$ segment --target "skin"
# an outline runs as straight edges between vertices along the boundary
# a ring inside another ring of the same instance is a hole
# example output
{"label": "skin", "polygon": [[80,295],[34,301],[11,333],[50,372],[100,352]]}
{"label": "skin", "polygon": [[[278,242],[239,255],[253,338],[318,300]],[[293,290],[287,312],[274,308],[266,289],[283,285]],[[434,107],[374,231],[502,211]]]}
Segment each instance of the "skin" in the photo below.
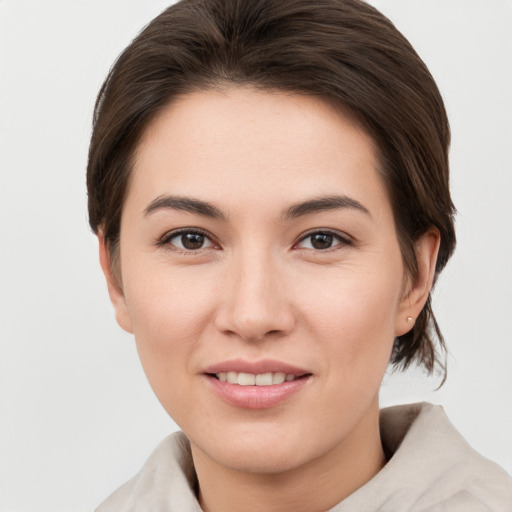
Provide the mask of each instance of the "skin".
{"label": "skin", "polygon": [[[139,356],[150,383],[163,407],[189,437],[200,487],[200,505],[209,512],[298,510],[316,512],[327,510],[370,480],[385,464],[378,426],[378,391],[390,357],[394,338],[410,330],[430,291],[440,237],[435,229],[428,232],[417,243],[419,277],[413,284],[404,273],[391,206],[381,177],[373,140],[350,119],[315,98],[286,93],[259,92],[247,87],[193,93],[179,98],[156,117],[148,127],[136,153],[131,185],[123,208],[120,241],[120,276],[112,276],[107,248],[100,234],[100,257],[119,325],[135,335]],[[209,387],[203,371],[210,365],[237,358],[245,361],[278,360],[307,370],[311,375],[301,390],[275,407],[248,410],[225,403]],[[216,208],[221,219],[181,206],[165,207],[154,202],[166,195],[203,201]],[[335,194],[350,199],[350,204],[288,215],[292,206]],[[172,236],[174,230],[196,228],[207,234],[198,250],[183,249],[181,236]],[[312,245],[311,232],[333,233],[332,245],[319,249]]]}

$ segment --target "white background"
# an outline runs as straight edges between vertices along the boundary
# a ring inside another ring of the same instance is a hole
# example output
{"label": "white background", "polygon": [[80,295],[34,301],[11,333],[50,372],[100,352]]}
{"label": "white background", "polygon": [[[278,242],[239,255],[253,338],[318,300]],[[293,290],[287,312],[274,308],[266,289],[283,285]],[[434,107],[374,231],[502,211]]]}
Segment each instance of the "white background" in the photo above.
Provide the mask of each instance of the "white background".
{"label": "white background", "polygon": [[[103,498],[135,473],[155,445],[175,427],[153,396],[138,363],[133,340],[116,326],[97,259],[96,241],[87,228],[85,168],[93,105],[96,93],[113,60],[143,25],[168,5],[168,1],[58,0],[0,0],[0,505],[2,512],[68,512],[92,510]],[[458,248],[435,292],[434,307],[450,349],[449,381],[436,393],[437,380],[426,380],[420,372],[386,379],[381,399],[384,405],[425,399],[443,404],[453,422],[474,447],[512,472],[512,292],[512,0],[374,0],[374,4],[387,14],[411,41],[434,74],[445,99],[454,135],[451,154],[453,195],[458,209]]]}

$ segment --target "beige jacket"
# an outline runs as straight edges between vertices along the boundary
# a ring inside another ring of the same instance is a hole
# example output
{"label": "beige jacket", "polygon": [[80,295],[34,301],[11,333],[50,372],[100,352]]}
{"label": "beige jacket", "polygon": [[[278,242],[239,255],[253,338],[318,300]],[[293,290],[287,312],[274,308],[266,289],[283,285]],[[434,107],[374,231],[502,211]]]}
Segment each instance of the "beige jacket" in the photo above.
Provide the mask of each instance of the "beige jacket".
{"label": "beige jacket", "polygon": [[[381,432],[384,448],[393,455],[386,465],[372,480],[327,512],[512,512],[512,480],[509,475],[495,464],[476,453],[457,432],[446,417],[441,407],[424,403],[390,408],[381,411]],[[195,475],[188,441],[182,432],[170,436],[159,445],[138,474],[119,489],[98,508],[96,512],[202,512],[194,493]]]}

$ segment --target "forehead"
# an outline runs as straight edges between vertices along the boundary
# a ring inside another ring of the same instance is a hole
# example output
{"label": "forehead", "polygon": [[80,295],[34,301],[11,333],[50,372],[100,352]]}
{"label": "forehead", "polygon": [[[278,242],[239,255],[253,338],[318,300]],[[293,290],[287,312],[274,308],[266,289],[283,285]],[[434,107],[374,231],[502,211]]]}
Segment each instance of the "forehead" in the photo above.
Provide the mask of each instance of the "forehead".
{"label": "forehead", "polygon": [[206,200],[229,201],[242,203],[252,197],[265,197],[270,200],[295,202],[305,196],[345,193],[358,196],[367,196],[367,200],[374,201],[382,200],[384,188],[377,169],[378,163],[374,141],[350,118],[319,98],[283,92],[261,92],[248,87],[198,92],[182,96],[164,109],[147,127],[136,152],[129,196],[135,191],[149,200],[163,193],[200,196]]}

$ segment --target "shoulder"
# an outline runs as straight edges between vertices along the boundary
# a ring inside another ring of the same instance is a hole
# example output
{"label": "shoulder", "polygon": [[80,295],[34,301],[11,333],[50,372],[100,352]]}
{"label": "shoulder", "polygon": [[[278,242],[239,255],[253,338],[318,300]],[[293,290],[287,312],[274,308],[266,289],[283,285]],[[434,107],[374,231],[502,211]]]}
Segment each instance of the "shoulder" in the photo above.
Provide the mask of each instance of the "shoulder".
{"label": "shoulder", "polygon": [[333,512],[349,512],[353,510],[407,512],[512,512],[512,481],[509,475],[496,464],[478,454],[455,429],[440,406],[422,403],[388,408],[381,411],[381,434],[383,446],[388,455],[388,463],[373,479],[333,509]]}
{"label": "shoulder", "polygon": [[480,455],[471,447],[450,422],[441,406],[424,403],[408,406],[399,406],[384,410],[382,415],[383,431],[387,428],[391,436],[402,428],[403,437],[389,463],[396,472],[394,476],[410,485],[408,492],[412,494],[411,511],[439,512],[443,511],[512,512],[512,481],[509,475],[496,464]]}
{"label": "shoulder", "polygon": [[195,496],[195,477],[189,443],[183,432],[178,432],[171,435],[162,441],[150,456],[140,471],[130,480],[118,489],[97,508],[95,512],[133,512],[141,510],[165,510],[171,512],[201,512]]}

